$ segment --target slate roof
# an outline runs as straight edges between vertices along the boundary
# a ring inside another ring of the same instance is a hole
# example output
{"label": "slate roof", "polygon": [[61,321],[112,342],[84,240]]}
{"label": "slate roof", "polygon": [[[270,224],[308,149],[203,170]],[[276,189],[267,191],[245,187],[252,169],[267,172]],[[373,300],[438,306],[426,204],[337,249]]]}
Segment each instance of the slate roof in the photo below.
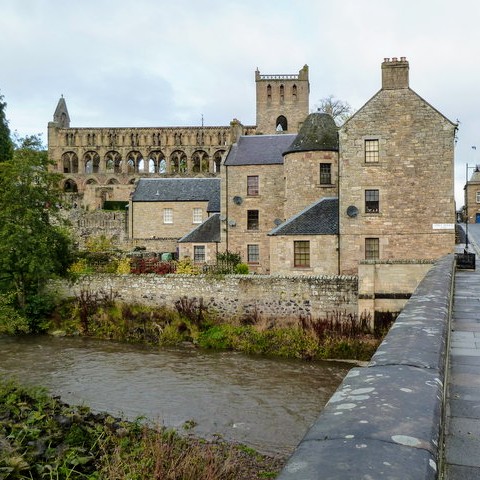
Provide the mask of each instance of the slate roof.
{"label": "slate roof", "polygon": [[315,112],[308,115],[301,128],[298,134],[290,146],[285,150],[285,154],[294,152],[315,151],[339,151],[338,129],[332,116],[326,113]]}
{"label": "slate roof", "polygon": [[240,136],[237,143],[233,144],[225,160],[224,165],[228,166],[255,165],[283,164],[283,153],[290,145],[297,135],[289,134],[278,134],[274,135],[262,135]]}
{"label": "slate roof", "polygon": [[221,223],[220,220],[220,213],[215,213],[209,217],[201,224],[178,240],[179,243],[206,243],[219,242],[221,241],[220,228]]}
{"label": "slate roof", "polygon": [[200,201],[208,201],[207,212],[220,212],[220,178],[141,178],[138,182],[132,197],[132,202],[177,202]]}
{"label": "slate roof", "polygon": [[334,235],[339,233],[338,222],[338,213],[339,205],[337,197],[325,197],[309,206],[274,229],[267,234],[273,236],[280,235]]}

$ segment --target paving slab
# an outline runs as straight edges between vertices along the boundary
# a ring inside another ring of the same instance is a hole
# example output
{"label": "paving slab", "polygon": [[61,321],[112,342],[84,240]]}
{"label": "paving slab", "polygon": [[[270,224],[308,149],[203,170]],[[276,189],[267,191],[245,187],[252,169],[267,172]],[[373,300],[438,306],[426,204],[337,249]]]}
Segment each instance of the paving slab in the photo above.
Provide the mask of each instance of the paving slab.
{"label": "paving slab", "polygon": [[447,411],[444,458],[445,462],[444,475],[444,480],[467,480],[480,479],[480,325],[480,271],[457,271],[455,277],[455,290],[450,342],[449,377],[447,395]]}

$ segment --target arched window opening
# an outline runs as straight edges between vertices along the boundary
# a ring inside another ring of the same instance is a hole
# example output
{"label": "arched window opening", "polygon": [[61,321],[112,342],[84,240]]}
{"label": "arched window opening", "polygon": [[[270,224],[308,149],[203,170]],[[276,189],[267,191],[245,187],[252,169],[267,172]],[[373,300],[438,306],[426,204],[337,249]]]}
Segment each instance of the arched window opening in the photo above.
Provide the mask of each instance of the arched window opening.
{"label": "arched window opening", "polygon": [[94,173],[99,173],[100,158],[97,152],[89,151],[87,152],[86,152],[84,156],[85,168],[85,173],[89,174]]}
{"label": "arched window opening", "polygon": [[297,100],[297,86],[294,84],[292,87],[292,96],[294,100]]}
{"label": "arched window opening", "polygon": [[171,169],[171,173],[187,173],[187,158],[184,152],[179,150],[175,150],[171,155],[170,159]]}
{"label": "arched window opening", "polygon": [[121,173],[121,155],[116,151],[110,151],[106,153],[105,158],[105,169],[107,173]]}
{"label": "arched window opening", "polygon": [[279,132],[284,132],[288,130],[288,124],[287,120],[285,116],[282,115],[278,117],[276,121],[276,131]]}
{"label": "arched window opening", "polygon": [[143,159],[142,154],[138,151],[132,151],[128,153],[127,158],[127,173],[139,173],[140,164],[143,165]]}
{"label": "arched window opening", "polygon": [[209,171],[209,158],[208,154],[204,151],[198,151],[193,154],[192,159],[192,169],[193,173],[198,173],[202,172],[205,173]]}
{"label": "arched window opening", "polygon": [[96,185],[97,183],[98,182],[94,179],[89,179],[86,181],[86,185]]}
{"label": "arched window opening", "polygon": [[272,88],[270,84],[268,84],[267,87],[267,100],[270,101],[271,101],[272,92]]}
{"label": "arched window opening", "polygon": [[217,151],[216,151],[213,157],[214,167],[214,171],[215,173],[219,173],[220,171],[223,154],[226,152],[223,150],[219,150]]}
{"label": "arched window opening", "polygon": [[119,184],[119,181],[117,179],[113,178],[112,178],[108,180],[107,184],[110,185],[114,185]]}
{"label": "arched window opening", "polygon": [[140,159],[138,163],[138,167],[137,168],[139,173],[145,172],[145,163],[143,159]]}
{"label": "arched window opening", "polygon": [[67,179],[64,184],[63,192],[64,191],[66,193],[76,193],[78,192],[78,188],[76,183],[75,181],[71,179]]}
{"label": "arched window opening", "polygon": [[164,159],[164,153],[159,150],[155,150],[151,152],[150,153],[148,157],[148,172],[151,173],[159,173],[159,164],[162,159]]}
{"label": "arched window opening", "polygon": [[283,102],[284,100],[284,85],[280,85],[280,101]]}

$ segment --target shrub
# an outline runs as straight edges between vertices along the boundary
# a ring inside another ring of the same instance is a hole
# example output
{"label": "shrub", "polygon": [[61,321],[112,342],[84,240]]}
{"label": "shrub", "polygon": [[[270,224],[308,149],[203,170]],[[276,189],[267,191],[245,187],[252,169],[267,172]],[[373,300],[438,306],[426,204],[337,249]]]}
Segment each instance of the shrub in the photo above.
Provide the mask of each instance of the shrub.
{"label": "shrub", "polygon": [[15,293],[10,293],[8,294],[0,294],[0,334],[5,334],[12,335],[22,333],[30,333],[30,328],[27,318],[17,311],[15,307]]}
{"label": "shrub", "polygon": [[176,265],[176,273],[179,274],[187,274],[196,275],[200,273],[199,268],[195,265],[190,257],[184,257],[184,258],[178,261]]}
{"label": "shrub", "polygon": [[240,263],[236,265],[234,270],[236,274],[248,274],[249,272],[249,268],[247,264],[243,263]]}

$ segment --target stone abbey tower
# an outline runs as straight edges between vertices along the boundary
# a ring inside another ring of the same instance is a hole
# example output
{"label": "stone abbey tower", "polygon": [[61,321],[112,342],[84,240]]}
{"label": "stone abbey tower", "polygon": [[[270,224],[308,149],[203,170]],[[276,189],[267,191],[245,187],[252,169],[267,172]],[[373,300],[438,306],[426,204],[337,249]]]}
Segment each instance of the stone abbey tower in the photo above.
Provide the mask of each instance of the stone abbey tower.
{"label": "stone abbey tower", "polygon": [[293,133],[297,133],[301,125],[309,113],[309,88],[308,67],[306,64],[297,74],[277,75],[261,75],[258,68],[255,73],[256,89],[256,120],[257,134]]}

